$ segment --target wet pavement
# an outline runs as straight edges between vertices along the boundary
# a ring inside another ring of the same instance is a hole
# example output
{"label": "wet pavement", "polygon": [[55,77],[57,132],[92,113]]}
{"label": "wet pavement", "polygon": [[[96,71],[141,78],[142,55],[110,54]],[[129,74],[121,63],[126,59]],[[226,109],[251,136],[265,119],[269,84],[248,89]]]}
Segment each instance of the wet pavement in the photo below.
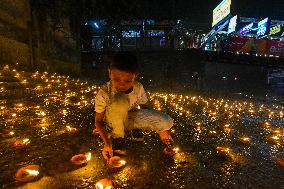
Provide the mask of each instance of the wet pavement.
{"label": "wet pavement", "polygon": [[[131,137],[121,140],[114,141],[114,149],[126,150],[127,154],[120,156],[126,161],[126,165],[117,169],[108,168],[101,154],[102,142],[100,138],[91,134],[94,127],[94,97],[99,89],[99,85],[58,75],[38,72],[24,72],[5,67],[0,73],[0,133],[0,187],[5,188],[24,188],[29,189],[48,188],[96,188],[96,184],[100,179],[105,178],[111,179],[115,188],[143,189],[152,188],[280,188],[284,188],[284,168],[281,163],[284,159],[284,109],[282,101],[266,101],[250,98],[239,99],[218,97],[211,95],[202,95],[185,92],[165,92],[152,90],[149,94],[157,111],[167,112],[175,121],[172,131],[175,142],[173,146],[180,149],[173,157],[164,156],[163,151],[166,146],[160,141],[156,133],[143,131],[144,141],[136,141]],[[20,183],[15,180],[15,173],[21,168],[30,164],[40,165],[39,175],[35,181],[24,183]],[[92,157],[87,163],[80,166],[72,164],[70,160],[75,154],[91,152]]]}

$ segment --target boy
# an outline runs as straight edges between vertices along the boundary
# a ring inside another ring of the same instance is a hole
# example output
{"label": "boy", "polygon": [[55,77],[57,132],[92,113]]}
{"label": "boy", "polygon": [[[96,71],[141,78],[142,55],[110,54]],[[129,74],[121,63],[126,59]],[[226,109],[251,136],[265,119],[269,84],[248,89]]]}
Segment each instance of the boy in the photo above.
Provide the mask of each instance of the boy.
{"label": "boy", "polygon": [[[149,104],[147,96],[141,83],[137,82],[136,78],[138,74],[138,63],[136,58],[131,52],[118,52],[113,58],[108,70],[110,81],[103,85],[96,96],[95,103],[95,107],[96,115],[95,120],[96,128],[93,132],[98,132],[104,142],[103,153],[102,151],[103,157],[107,160],[113,156],[113,152],[111,138],[124,138],[125,130],[140,129],[155,130],[159,135],[162,141],[167,144],[172,142],[169,129],[173,126],[173,119],[167,115],[153,110],[143,109],[148,104]],[[106,131],[105,122],[111,130],[110,137]],[[141,107],[142,109],[136,109],[137,107]]]}

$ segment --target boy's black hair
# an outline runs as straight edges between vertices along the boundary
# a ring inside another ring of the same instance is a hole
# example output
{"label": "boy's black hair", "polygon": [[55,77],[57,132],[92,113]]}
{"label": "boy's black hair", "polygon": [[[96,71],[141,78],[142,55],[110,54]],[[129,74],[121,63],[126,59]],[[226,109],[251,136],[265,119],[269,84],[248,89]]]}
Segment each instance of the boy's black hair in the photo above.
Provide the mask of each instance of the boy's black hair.
{"label": "boy's black hair", "polygon": [[118,51],[113,57],[109,67],[111,69],[116,69],[124,71],[131,73],[138,73],[139,69],[139,65],[137,59],[135,55],[129,51]]}

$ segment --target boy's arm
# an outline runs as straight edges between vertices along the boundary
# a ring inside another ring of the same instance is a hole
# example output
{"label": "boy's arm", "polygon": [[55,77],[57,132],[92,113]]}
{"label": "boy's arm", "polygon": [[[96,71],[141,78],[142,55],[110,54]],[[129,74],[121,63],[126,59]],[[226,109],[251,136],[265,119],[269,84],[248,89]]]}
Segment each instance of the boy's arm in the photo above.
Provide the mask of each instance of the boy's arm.
{"label": "boy's arm", "polygon": [[102,152],[104,159],[108,162],[111,157],[113,156],[113,152],[111,140],[108,136],[106,130],[105,132],[104,123],[103,121],[105,112],[99,113],[96,112],[96,120],[95,118],[96,125],[96,129],[103,140],[104,142],[104,146]]}
{"label": "boy's arm", "polygon": [[141,109],[153,109],[153,107],[154,107],[152,102],[148,100],[145,104],[139,104],[139,105]]}
{"label": "boy's arm", "polygon": [[95,123],[96,125],[96,129],[103,140],[105,145],[107,146],[111,146],[111,140],[110,140],[104,127],[104,122],[103,122],[105,114],[105,112],[100,113],[96,112]]}

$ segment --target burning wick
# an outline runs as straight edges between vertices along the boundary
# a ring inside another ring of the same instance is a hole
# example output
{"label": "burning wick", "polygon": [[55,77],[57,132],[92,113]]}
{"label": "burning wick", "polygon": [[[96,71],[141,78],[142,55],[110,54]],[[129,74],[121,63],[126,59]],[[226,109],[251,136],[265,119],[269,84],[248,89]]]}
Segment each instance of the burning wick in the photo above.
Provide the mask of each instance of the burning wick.
{"label": "burning wick", "polygon": [[75,164],[76,165],[83,165],[87,164],[88,160],[89,162],[91,158],[91,152],[89,152],[85,154],[79,154],[75,155],[70,159],[71,163]]}
{"label": "burning wick", "polygon": [[96,183],[96,189],[113,189],[112,181],[108,179],[102,179]]}

